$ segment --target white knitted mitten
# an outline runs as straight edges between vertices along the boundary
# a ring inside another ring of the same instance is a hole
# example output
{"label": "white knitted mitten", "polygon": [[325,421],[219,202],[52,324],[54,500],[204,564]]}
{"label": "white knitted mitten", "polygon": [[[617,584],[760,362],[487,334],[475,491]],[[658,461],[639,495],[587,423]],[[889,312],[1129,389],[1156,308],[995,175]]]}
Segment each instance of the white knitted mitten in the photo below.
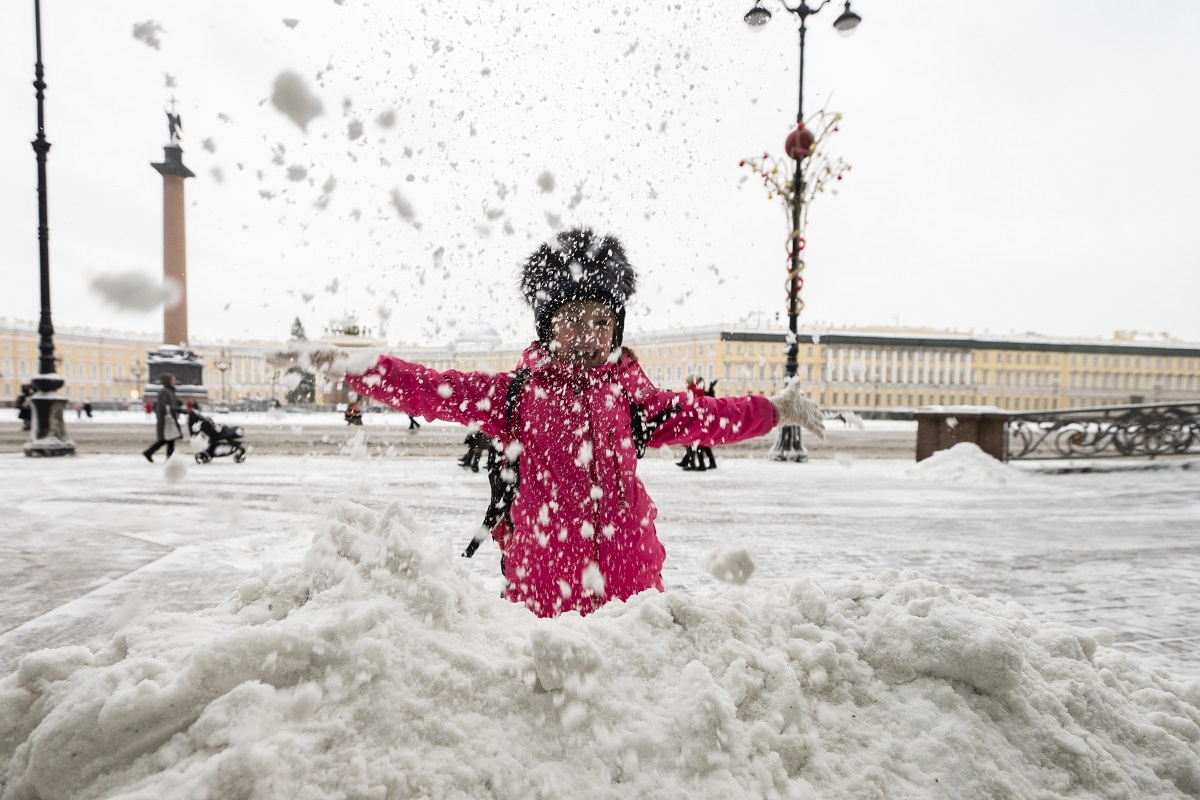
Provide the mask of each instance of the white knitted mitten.
{"label": "white knitted mitten", "polygon": [[809,431],[823,441],[825,437],[825,430],[822,410],[816,402],[808,398],[801,389],[799,381],[793,381],[779,393],[771,397],[770,401],[776,410],[778,425],[798,425]]}

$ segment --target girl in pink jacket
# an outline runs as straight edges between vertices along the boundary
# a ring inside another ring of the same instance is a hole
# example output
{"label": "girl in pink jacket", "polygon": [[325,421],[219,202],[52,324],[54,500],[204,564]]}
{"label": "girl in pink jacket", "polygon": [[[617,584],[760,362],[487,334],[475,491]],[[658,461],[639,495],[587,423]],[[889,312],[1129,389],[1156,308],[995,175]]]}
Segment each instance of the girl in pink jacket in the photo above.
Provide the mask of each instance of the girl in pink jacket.
{"label": "girl in pink jacket", "polygon": [[[528,370],[513,403],[513,419],[508,419],[506,399],[515,373],[441,372],[385,355],[363,374],[346,376],[353,390],[384,402],[410,415],[474,425],[498,441],[519,468],[519,483],[506,520],[495,534],[503,549],[507,597],[545,618],[572,610],[586,615],[611,599],[624,600],[646,589],[663,590],[661,573],[666,553],[655,531],[656,509],[637,475],[638,445],[726,444],[766,434],[776,424],[801,424],[823,438],[820,409],[793,384],[773,398],[755,396],[714,398],[658,389],[651,383],[630,351],[621,347],[626,304],[636,288],[636,275],[615,237],[597,238],[592,231],[576,229],[559,234],[555,243],[542,245],[524,264],[520,288],[534,311],[538,339],[524,351],[518,368]],[[635,433],[647,420],[659,421],[644,442]]]}

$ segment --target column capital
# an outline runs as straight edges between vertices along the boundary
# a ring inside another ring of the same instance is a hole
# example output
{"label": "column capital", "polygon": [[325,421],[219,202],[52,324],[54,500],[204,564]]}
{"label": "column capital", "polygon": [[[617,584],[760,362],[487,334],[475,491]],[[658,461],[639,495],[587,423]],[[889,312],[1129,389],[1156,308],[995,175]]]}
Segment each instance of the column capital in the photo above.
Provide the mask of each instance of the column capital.
{"label": "column capital", "polygon": [[164,176],[173,175],[185,178],[195,177],[194,173],[182,163],[182,148],[175,142],[164,147],[164,161],[159,163],[152,162],[151,166]]}

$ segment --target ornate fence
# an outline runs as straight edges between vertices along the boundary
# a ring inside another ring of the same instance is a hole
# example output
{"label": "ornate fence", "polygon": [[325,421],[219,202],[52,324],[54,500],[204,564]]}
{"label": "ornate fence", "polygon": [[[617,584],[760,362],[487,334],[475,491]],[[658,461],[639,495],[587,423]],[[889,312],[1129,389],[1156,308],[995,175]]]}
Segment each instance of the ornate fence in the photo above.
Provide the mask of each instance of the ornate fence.
{"label": "ornate fence", "polygon": [[1068,459],[1200,455],[1200,401],[1184,403],[1157,403],[1032,412],[1010,413],[1007,424],[1007,456],[1008,460],[1027,459]]}

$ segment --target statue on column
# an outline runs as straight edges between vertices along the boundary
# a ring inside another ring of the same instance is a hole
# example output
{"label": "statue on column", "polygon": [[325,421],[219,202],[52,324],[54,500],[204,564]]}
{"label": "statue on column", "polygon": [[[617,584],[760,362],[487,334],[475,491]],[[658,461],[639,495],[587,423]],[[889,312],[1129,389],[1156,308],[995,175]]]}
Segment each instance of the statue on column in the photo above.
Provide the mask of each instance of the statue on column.
{"label": "statue on column", "polygon": [[170,142],[180,142],[180,133],[182,126],[180,115],[168,111],[166,113],[168,118]]}

